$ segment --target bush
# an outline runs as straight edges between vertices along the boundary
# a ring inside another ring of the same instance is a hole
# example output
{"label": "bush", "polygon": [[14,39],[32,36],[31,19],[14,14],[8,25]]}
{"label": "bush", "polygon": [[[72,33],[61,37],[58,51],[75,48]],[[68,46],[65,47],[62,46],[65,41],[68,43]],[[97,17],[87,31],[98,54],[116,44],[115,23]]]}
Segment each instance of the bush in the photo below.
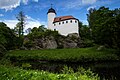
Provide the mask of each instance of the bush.
{"label": "bush", "polygon": [[33,42],[31,41],[24,41],[24,46],[28,49],[32,48],[33,46]]}
{"label": "bush", "polygon": [[93,40],[88,39],[84,39],[83,42],[83,47],[93,47],[94,45],[94,44]]}
{"label": "bush", "polygon": [[0,58],[5,54],[6,50],[6,48],[2,45],[0,43]]}
{"label": "bush", "polygon": [[0,44],[6,48],[8,50],[14,49],[17,43],[18,43],[17,38],[14,34],[12,30],[8,27],[7,26],[5,23],[1,22],[0,23]]}
{"label": "bush", "polygon": [[[12,67],[0,66],[0,80],[99,80],[101,79],[97,76],[99,75],[93,75],[95,76],[91,75],[94,74],[89,70],[86,71],[85,69],[84,73],[86,74],[82,74],[79,72],[75,73],[70,70],[72,69],[71,68],[67,68],[66,66],[66,70],[65,73],[59,74],[52,73],[44,71],[30,70],[25,70],[18,68]],[[72,73],[71,75],[71,71]]]}

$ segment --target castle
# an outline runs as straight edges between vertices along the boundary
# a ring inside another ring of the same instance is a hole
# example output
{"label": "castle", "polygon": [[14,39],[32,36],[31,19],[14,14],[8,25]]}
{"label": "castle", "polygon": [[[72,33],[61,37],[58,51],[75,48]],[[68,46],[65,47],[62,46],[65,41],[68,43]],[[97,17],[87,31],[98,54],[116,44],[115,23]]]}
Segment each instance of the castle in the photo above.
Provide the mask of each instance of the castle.
{"label": "castle", "polygon": [[56,17],[56,11],[51,7],[48,11],[47,13],[48,17],[48,29],[52,30],[56,30],[57,31],[62,35],[67,36],[69,34],[73,33],[77,33],[78,34],[79,33],[78,28],[79,27],[78,22],[80,21],[72,16],[64,16]]}

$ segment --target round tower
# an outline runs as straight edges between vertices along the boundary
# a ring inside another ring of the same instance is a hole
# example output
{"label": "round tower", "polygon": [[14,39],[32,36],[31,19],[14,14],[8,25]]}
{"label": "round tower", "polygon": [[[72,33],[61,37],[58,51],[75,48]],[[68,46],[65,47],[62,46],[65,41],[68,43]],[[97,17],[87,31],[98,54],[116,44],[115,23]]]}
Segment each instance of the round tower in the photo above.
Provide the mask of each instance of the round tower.
{"label": "round tower", "polygon": [[56,13],[54,9],[51,7],[48,11],[47,13],[48,17],[48,29],[54,30],[54,26],[53,23],[55,16],[56,18]]}

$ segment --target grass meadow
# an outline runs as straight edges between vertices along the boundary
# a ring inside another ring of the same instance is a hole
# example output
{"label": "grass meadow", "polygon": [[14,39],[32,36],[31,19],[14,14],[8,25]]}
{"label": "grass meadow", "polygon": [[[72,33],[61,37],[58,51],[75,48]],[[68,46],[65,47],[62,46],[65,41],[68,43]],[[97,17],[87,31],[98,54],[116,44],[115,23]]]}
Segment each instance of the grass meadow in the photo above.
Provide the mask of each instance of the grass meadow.
{"label": "grass meadow", "polygon": [[[30,69],[26,70],[21,67],[17,66],[14,66],[12,62],[16,61],[17,62],[29,60],[36,60],[53,61],[71,62],[86,62],[95,61],[93,62],[100,61],[117,61],[119,60],[119,56],[117,55],[115,50],[111,49],[96,50],[98,49],[94,47],[90,47],[92,48],[87,48],[69,49],[58,49],[40,50],[15,50],[7,52],[5,56],[1,59],[0,64],[0,80],[100,80],[100,77],[96,74],[95,74],[89,69],[87,70],[81,67],[80,68],[79,67],[77,72],[74,72],[72,68],[65,66],[61,73],[53,73],[48,71],[38,70],[32,70]],[[28,64],[27,66],[29,66]]]}
{"label": "grass meadow", "polygon": [[37,60],[52,61],[57,61],[68,62],[66,61],[71,62],[83,62],[98,61],[114,61],[119,60],[119,56],[117,55],[115,50],[111,49],[97,50],[96,48],[90,47],[92,48],[85,48],[69,49],[58,49],[42,50],[19,50],[9,51],[6,56],[12,59],[13,60]]}

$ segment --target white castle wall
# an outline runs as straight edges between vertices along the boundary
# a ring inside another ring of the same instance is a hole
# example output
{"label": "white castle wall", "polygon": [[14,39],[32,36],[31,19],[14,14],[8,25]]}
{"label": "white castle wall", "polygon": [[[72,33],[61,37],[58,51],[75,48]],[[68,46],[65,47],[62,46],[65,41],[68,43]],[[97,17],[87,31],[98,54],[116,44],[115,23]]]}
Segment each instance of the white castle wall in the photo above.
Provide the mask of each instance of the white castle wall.
{"label": "white castle wall", "polygon": [[[59,22],[54,23],[54,30],[57,30],[61,35],[65,35],[66,36],[71,33],[78,33],[78,20],[72,19],[68,20],[67,20]],[[71,21],[72,21],[72,22],[71,23]],[[67,22],[69,23],[66,23]]]}
{"label": "white castle wall", "polygon": [[53,22],[55,17],[56,17],[56,14],[54,13],[48,13],[48,29],[54,30]]}
{"label": "white castle wall", "polygon": [[[74,19],[64,20],[66,21],[57,22],[53,23],[54,19],[56,16],[56,14],[51,12],[52,13],[48,13],[48,29],[52,30],[56,30],[62,35],[66,36],[71,33],[78,33],[78,20]],[[67,24],[66,22],[67,20]],[[72,22],[71,23],[71,21],[72,21]],[[63,22],[64,22],[64,23],[63,24]]]}

